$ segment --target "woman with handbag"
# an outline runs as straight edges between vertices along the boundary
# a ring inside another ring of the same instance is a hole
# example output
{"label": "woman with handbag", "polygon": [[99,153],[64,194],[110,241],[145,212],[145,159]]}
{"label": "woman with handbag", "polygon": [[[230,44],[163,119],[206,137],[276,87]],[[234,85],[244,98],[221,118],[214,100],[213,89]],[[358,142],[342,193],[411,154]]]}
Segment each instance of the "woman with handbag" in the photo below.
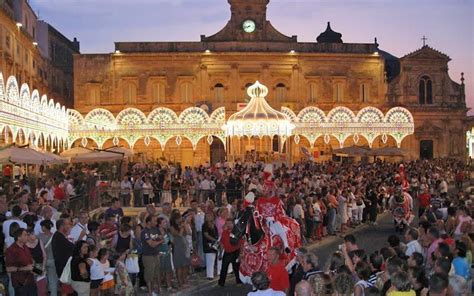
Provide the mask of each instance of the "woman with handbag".
{"label": "woman with handbag", "polygon": [[79,240],[75,245],[72,257],[70,264],[71,272],[71,285],[74,291],[80,296],[90,296],[90,266],[87,260],[89,253],[89,247],[87,243],[83,240]]}
{"label": "woman with handbag", "polygon": [[33,271],[35,274],[35,279],[37,288],[37,292],[38,296],[48,296],[47,287],[47,282],[45,277],[46,265],[46,253],[42,242],[38,239],[34,233],[34,229],[30,228],[27,231],[28,235],[28,239],[26,245],[30,251],[34,261],[34,267]]}
{"label": "woman with handbag", "polygon": [[208,211],[205,215],[205,222],[202,227],[203,241],[203,249],[205,254],[206,268],[206,275],[207,279],[212,280],[214,277],[214,266],[216,261],[217,253],[216,243],[218,243],[218,233],[217,228],[214,221],[214,215]]}

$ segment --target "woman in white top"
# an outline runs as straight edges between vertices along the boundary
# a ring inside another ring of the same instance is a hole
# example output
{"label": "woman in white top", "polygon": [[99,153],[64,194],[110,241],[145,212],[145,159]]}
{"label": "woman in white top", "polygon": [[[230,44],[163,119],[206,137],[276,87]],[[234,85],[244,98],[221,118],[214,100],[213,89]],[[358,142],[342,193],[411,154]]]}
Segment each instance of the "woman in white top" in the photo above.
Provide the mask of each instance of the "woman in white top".
{"label": "woman in white top", "polygon": [[89,255],[88,262],[90,266],[90,275],[91,285],[90,290],[91,296],[98,296],[99,294],[99,288],[105,276],[105,274],[102,266],[100,262],[97,258],[99,249],[94,245],[89,245]]}
{"label": "woman in white top", "polygon": [[153,189],[153,185],[151,183],[149,177],[145,178],[145,182],[142,186],[143,192],[143,197],[144,203],[145,205],[150,204],[154,197]]}

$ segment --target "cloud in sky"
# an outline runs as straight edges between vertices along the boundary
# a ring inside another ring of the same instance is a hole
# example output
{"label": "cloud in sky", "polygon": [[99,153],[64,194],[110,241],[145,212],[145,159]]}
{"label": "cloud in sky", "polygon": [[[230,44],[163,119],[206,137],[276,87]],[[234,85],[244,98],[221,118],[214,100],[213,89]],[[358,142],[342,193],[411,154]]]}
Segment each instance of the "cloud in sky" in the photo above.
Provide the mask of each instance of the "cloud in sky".
{"label": "cloud in sky", "polygon": [[[380,48],[400,57],[421,47],[421,36],[426,35],[428,39],[427,44],[449,55],[453,60],[449,63],[450,75],[455,82],[460,80],[460,72],[464,72],[469,106],[474,107],[474,79],[474,1],[468,0],[287,0],[271,0],[268,9],[267,17],[278,30],[287,35],[298,35],[298,41],[315,41],[316,37],[325,29],[327,21],[331,21],[332,29],[342,33],[344,42],[369,43],[377,37]],[[69,38],[77,37],[81,44],[81,53],[113,52],[115,41],[198,41],[201,34],[212,35],[221,29],[230,17],[229,5],[226,0],[30,0],[31,5],[35,11],[39,11],[40,17],[50,23]]]}

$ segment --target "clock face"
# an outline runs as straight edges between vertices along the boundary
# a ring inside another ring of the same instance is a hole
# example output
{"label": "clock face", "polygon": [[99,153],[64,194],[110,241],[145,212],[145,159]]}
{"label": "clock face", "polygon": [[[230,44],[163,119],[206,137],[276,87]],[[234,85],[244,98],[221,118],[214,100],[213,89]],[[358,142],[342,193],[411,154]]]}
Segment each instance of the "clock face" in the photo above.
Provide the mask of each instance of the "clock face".
{"label": "clock face", "polygon": [[245,20],[242,25],[243,29],[246,33],[251,33],[255,31],[256,26],[254,21],[250,20]]}

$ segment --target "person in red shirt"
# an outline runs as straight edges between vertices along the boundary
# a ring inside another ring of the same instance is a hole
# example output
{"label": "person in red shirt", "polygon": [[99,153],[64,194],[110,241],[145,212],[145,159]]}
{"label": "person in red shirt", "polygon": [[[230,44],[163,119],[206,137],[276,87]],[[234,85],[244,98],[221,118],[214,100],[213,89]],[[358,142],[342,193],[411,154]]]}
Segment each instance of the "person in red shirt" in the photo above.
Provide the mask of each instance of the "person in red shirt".
{"label": "person in red shirt", "polygon": [[429,193],[429,189],[427,186],[424,190],[424,192],[418,196],[419,200],[419,209],[418,214],[420,218],[423,215],[430,205],[430,201],[431,197]]}
{"label": "person in red shirt", "polygon": [[287,294],[290,286],[289,280],[289,276],[288,272],[283,265],[279,260],[280,256],[280,252],[279,248],[275,247],[271,247],[268,252],[268,262],[267,273],[270,280],[270,288],[276,291],[281,291]]}
{"label": "person in red shirt", "polygon": [[230,242],[230,237],[234,224],[232,219],[227,219],[224,225],[224,228],[221,237],[220,242],[224,250],[224,253],[222,261],[222,265],[220,273],[220,277],[218,282],[219,286],[224,287],[226,278],[228,272],[228,268],[229,264],[232,264],[232,269],[235,276],[236,281],[237,285],[242,283],[239,276],[239,263],[238,261],[240,253],[240,249],[243,243],[241,239],[237,245],[232,245]]}
{"label": "person in red shirt", "polygon": [[61,186],[61,182],[57,181],[55,184],[54,191],[53,190],[54,196],[54,198],[60,201],[62,201],[64,200],[66,196],[64,190]]}
{"label": "person in red shirt", "polygon": [[14,234],[15,243],[8,248],[5,253],[5,263],[7,272],[10,273],[11,277],[12,285],[15,291],[15,295],[37,295],[37,289],[34,277],[33,270],[33,260],[29,250],[26,244],[28,237],[26,230],[20,227]]}
{"label": "person in red shirt", "polygon": [[11,178],[12,174],[12,170],[11,166],[7,165],[3,167],[3,176],[7,178]]}
{"label": "person in red shirt", "polygon": [[105,218],[105,223],[101,224],[98,230],[98,232],[102,240],[103,239],[106,243],[106,247],[111,247],[112,240],[117,233],[116,216],[108,214],[107,214]]}

